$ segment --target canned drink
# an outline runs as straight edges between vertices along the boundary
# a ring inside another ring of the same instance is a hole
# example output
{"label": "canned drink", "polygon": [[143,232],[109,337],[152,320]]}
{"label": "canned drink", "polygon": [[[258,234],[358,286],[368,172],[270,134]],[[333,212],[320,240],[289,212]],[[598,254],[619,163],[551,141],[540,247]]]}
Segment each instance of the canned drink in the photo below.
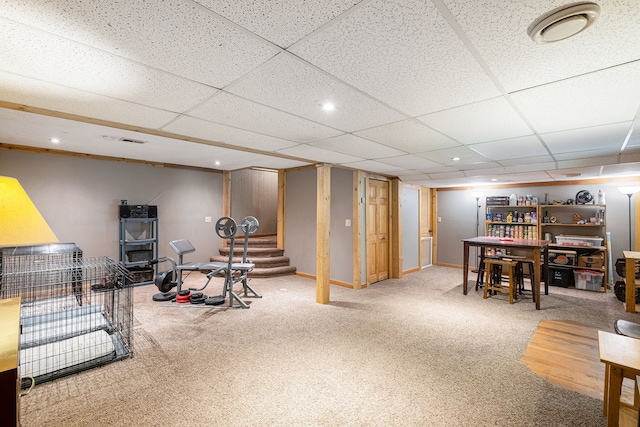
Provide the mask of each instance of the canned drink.
{"label": "canned drink", "polygon": [[552,240],[551,233],[545,233],[544,239],[547,240],[551,241]]}

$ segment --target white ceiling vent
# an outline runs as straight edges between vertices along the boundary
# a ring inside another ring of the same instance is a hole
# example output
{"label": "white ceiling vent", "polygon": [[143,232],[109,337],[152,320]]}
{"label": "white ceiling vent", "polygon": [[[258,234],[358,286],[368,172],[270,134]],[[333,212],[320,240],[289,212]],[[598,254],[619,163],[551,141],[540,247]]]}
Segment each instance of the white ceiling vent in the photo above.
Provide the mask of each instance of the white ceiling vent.
{"label": "white ceiling vent", "polygon": [[580,3],[563,7],[550,12],[540,17],[532,23],[528,30],[528,34],[536,43],[548,43],[563,40],[579,33],[583,31],[594,23],[600,14],[600,6],[594,3]]}

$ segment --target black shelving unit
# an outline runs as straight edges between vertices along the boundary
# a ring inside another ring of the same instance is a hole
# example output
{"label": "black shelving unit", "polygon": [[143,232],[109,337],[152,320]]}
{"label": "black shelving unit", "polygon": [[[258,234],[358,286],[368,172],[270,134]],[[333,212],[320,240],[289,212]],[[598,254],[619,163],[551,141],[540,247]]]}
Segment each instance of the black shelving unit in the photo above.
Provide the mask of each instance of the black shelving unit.
{"label": "black shelving unit", "polygon": [[120,218],[119,227],[119,260],[122,265],[129,270],[133,278],[133,281],[136,286],[145,285],[154,283],[155,276],[157,273],[157,263],[154,267],[148,266],[148,261],[154,259],[158,259],[158,217],[154,218]]}

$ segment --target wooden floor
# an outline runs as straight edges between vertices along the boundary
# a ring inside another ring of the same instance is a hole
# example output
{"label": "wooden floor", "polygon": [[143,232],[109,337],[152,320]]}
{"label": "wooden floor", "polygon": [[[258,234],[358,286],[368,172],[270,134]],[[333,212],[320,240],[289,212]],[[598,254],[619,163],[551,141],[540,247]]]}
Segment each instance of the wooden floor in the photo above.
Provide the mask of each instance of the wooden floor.
{"label": "wooden floor", "polygon": [[[599,358],[597,329],[588,326],[577,322],[562,320],[543,320],[539,324],[521,360],[524,365],[543,378],[556,385],[603,401],[604,385],[604,365]],[[637,426],[636,416],[630,408],[622,406],[620,417],[620,426]],[[626,379],[623,388],[623,402],[631,403],[633,398],[633,383]]]}

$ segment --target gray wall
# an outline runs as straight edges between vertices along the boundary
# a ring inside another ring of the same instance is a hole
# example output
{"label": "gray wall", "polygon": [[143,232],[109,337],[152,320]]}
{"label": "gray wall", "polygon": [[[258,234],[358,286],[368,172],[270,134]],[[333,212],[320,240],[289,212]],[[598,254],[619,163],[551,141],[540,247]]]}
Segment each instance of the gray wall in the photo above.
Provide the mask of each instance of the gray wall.
{"label": "gray wall", "polygon": [[420,267],[419,254],[419,218],[420,214],[419,209],[419,189],[410,187],[402,186],[402,209],[401,213],[402,223],[402,256],[403,254],[402,267],[403,271],[405,271]]}
{"label": "gray wall", "polygon": [[287,171],[285,176],[286,182],[285,211],[285,255],[290,257],[291,263],[299,272],[311,275],[316,275],[316,191],[317,173],[315,168],[308,168],[299,170]]}
{"label": "gray wall", "polygon": [[277,172],[247,169],[231,172],[231,215],[238,223],[247,215],[254,216],[259,222],[259,226],[258,235],[272,234],[273,235],[277,234],[277,218],[278,176]]}
{"label": "gray wall", "polygon": [[[316,168],[309,168],[286,172],[285,239],[285,255],[290,257],[292,265],[296,267],[299,272],[316,276],[316,237],[317,172]],[[353,172],[337,168],[331,168],[331,207],[330,214],[331,218],[330,233],[330,279],[353,284],[353,228],[345,226],[345,219],[353,220]]]}
{"label": "gray wall", "polygon": [[339,281],[353,285],[353,221],[351,226],[346,226],[346,220],[352,221],[353,213],[353,171],[335,168],[332,168],[331,175],[331,197],[330,258],[330,275],[331,279]]}
{"label": "gray wall", "polygon": [[[215,223],[221,214],[222,198],[222,177],[221,173],[158,167],[138,164],[34,153],[0,149],[0,175],[16,177],[61,242],[76,242],[86,256],[107,256],[118,260],[118,206],[121,199],[127,199],[129,204],[150,204],[158,206],[159,228],[159,251],[161,256],[175,256],[168,245],[168,241],[183,238],[189,239],[197,250],[184,258],[189,261],[205,261],[218,252],[220,241],[215,231]],[[205,223],[204,216],[212,216],[212,223]]]}
{"label": "gray wall", "polygon": [[[606,231],[611,233],[612,249],[612,260],[622,256],[622,250],[628,250],[628,197],[617,190],[618,186],[623,184],[599,184],[546,186],[513,188],[486,190],[480,200],[480,235],[484,234],[485,197],[490,196],[508,196],[513,193],[524,195],[530,194],[539,198],[541,202],[545,200],[545,193],[548,193],[548,201],[574,199],[579,190],[589,190],[597,200],[597,195],[599,188],[605,193],[606,205]],[[458,190],[446,191],[440,190],[437,194],[437,216],[442,218],[442,222],[437,223],[437,251],[438,263],[462,265],[462,254],[463,248],[461,239],[476,236],[476,202],[472,195],[472,190]],[[632,217],[635,221],[636,212],[634,208],[636,195],[632,200]]]}

